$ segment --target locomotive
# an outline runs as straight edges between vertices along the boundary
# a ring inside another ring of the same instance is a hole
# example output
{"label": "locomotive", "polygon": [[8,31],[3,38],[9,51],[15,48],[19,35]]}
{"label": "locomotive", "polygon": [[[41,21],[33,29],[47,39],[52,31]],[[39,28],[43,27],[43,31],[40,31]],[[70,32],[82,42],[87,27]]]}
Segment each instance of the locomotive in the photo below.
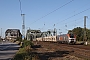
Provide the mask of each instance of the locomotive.
{"label": "locomotive", "polygon": [[51,36],[43,37],[37,38],[34,40],[41,41],[46,41],[49,42],[47,41],[52,42],[58,42],[62,43],[75,44],[76,42],[76,38],[74,34],[61,34],[63,35]]}
{"label": "locomotive", "polygon": [[74,44],[76,43],[76,36],[73,34],[61,34],[63,35],[58,35],[57,37],[57,41],[63,43],[68,43],[71,44],[69,43]]}

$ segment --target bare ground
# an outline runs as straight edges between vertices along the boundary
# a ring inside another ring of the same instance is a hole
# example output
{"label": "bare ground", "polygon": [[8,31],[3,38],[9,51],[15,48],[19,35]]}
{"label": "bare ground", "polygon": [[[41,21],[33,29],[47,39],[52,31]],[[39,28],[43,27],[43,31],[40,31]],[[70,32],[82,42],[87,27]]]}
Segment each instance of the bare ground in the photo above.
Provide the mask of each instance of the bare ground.
{"label": "bare ground", "polygon": [[33,51],[32,50],[33,54],[34,54],[38,56],[38,58],[36,59],[32,59],[35,60],[84,60],[84,59],[76,57],[71,55],[72,52],[73,54],[73,51],[63,50],[62,46],[60,50],[60,48],[58,49],[57,47],[57,49],[53,47],[55,46],[48,44],[44,44],[39,42],[38,45],[34,46]]}

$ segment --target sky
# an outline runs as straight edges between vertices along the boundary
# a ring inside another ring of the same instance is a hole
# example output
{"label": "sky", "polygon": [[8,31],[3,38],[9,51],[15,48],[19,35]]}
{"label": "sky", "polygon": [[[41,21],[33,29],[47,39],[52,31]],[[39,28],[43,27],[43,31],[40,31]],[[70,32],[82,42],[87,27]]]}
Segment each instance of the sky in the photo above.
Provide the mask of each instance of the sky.
{"label": "sky", "polygon": [[[53,30],[55,27],[57,30],[58,34],[60,33],[58,32],[67,33],[69,29],[70,30],[71,30],[77,27],[82,27],[83,29],[84,25],[84,16],[87,16],[86,22],[86,26],[89,30],[90,28],[90,22],[89,24],[90,20],[90,0],[0,0],[0,35],[4,36],[5,35],[5,31],[8,29],[20,29],[20,30],[22,34],[22,18],[21,14],[25,14],[25,30],[30,29],[28,28],[32,29],[36,29],[36,30],[40,29],[42,31]],[[20,4],[21,2],[21,6]]]}

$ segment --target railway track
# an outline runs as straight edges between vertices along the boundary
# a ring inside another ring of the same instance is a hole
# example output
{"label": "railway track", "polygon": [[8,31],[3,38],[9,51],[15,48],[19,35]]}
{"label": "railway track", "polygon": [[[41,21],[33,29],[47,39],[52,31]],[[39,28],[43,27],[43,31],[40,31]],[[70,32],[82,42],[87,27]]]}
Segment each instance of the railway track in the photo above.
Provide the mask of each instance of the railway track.
{"label": "railway track", "polygon": [[39,42],[37,43],[41,45],[41,46],[46,48],[49,49],[56,51],[69,51],[69,54],[80,58],[89,60],[90,58],[90,47],[89,49],[90,46],[78,45],[74,45],[60,44],[56,43],[44,42]]}
{"label": "railway track", "polygon": [[80,45],[71,45],[63,44],[59,44],[55,43],[55,45],[60,46],[60,49],[62,46],[63,49],[67,49],[68,51],[72,51],[74,52],[70,54],[84,59],[90,59],[90,46]]}

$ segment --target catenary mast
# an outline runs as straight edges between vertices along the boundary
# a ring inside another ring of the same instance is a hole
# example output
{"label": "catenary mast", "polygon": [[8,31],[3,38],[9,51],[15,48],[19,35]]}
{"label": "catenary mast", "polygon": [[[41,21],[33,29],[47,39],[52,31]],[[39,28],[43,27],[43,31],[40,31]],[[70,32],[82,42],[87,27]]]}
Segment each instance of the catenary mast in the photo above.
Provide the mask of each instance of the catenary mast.
{"label": "catenary mast", "polygon": [[23,22],[22,27],[22,38],[24,41],[25,35],[25,14],[21,14]]}

